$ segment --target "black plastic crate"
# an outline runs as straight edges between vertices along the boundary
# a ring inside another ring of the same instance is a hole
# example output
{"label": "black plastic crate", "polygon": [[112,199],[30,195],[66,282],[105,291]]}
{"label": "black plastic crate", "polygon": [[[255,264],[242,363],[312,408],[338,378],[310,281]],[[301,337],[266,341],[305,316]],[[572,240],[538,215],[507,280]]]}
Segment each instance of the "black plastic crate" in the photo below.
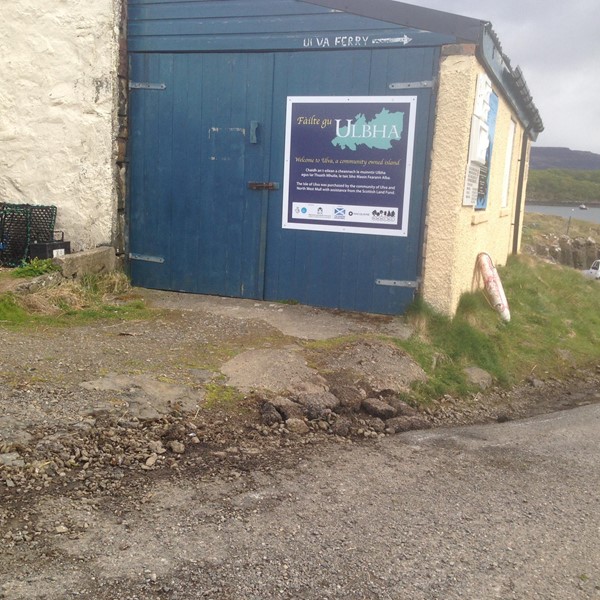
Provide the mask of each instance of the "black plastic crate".
{"label": "black plastic crate", "polygon": [[54,241],[54,229],[57,210],[55,206],[45,206],[37,205],[0,203],[0,264],[6,266],[19,266],[29,258],[29,247],[32,242],[38,243]]}
{"label": "black plastic crate", "polygon": [[0,241],[2,248],[0,251],[0,264],[7,266],[18,266],[26,259],[29,239],[29,229],[30,213],[26,206],[12,205],[0,205]]}
{"label": "black plastic crate", "polygon": [[34,243],[49,242],[53,241],[57,210],[56,206],[46,206],[30,205],[30,225],[29,240]]}

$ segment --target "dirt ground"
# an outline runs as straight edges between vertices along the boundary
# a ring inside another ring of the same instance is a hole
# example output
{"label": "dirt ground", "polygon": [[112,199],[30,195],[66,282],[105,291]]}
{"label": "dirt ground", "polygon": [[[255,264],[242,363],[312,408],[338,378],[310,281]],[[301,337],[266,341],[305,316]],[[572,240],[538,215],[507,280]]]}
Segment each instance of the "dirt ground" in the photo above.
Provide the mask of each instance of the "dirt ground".
{"label": "dirt ground", "polygon": [[[219,585],[204,587],[201,595],[193,595],[187,584],[157,584],[167,572],[171,581],[177,581],[177,564],[190,563],[185,551],[186,522],[182,522],[160,557],[139,555],[161,528],[174,505],[180,506],[192,492],[185,482],[195,481],[193,496],[203,495],[206,524],[243,517],[257,502],[282,501],[275,493],[272,499],[252,496],[268,474],[297,468],[307,453],[327,453],[329,448],[347,448],[350,454],[395,433],[376,412],[359,410],[365,398],[391,401],[424,373],[388,339],[407,336],[412,333],[402,319],[348,314],[294,306],[146,291],[146,300],[158,309],[154,318],[145,321],[109,322],[74,328],[42,328],[25,332],[1,329],[2,361],[0,368],[0,534],[4,548],[0,565],[0,598],[115,598],[194,597],[239,598]],[[507,420],[600,401],[599,371],[574,371],[571,380],[532,380],[517,390],[488,390],[461,401],[447,397],[423,413],[395,413],[428,427]],[[315,404],[300,404],[305,412],[286,419],[285,411],[299,408],[288,400],[328,401],[334,396],[339,400],[333,411],[318,404],[318,414],[308,417]],[[220,549],[206,547],[201,563],[220,565]],[[270,401],[279,409],[269,421],[263,407]]]}

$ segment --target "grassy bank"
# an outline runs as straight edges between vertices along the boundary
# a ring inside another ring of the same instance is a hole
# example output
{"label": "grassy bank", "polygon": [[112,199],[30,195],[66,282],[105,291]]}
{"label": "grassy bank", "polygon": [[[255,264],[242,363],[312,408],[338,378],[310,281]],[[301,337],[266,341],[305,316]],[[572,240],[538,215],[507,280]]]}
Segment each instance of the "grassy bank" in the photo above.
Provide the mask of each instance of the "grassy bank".
{"label": "grassy bank", "polygon": [[527,197],[538,201],[555,202],[569,201],[576,203],[587,203],[600,201],[600,171],[594,170],[549,169],[545,170],[530,170],[527,189]]}
{"label": "grassy bank", "polygon": [[540,243],[544,244],[549,238],[563,235],[567,235],[572,238],[592,238],[600,243],[600,224],[572,218],[570,220],[560,217],[532,212],[524,213],[523,230],[523,244],[535,245],[536,243]]}
{"label": "grassy bank", "polygon": [[407,316],[416,326],[417,334],[407,341],[398,343],[418,360],[429,376],[429,382],[415,388],[413,396],[414,401],[426,401],[444,394],[463,395],[470,390],[463,369],[473,364],[491,373],[500,385],[516,384],[528,376],[540,378],[565,375],[575,365],[588,365],[600,359],[600,284],[584,278],[575,270],[545,263],[533,257],[520,256],[511,258],[507,266],[499,269],[511,310],[511,323],[503,323],[489,305],[483,293],[479,292],[464,295],[454,319],[448,319],[433,312],[425,306],[416,304]]}

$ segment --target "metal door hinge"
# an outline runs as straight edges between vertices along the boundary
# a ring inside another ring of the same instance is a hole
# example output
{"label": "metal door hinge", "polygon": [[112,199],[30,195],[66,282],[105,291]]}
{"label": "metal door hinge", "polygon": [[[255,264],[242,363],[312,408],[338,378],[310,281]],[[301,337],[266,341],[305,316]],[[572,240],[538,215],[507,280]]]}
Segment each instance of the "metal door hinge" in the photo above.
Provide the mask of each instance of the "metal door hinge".
{"label": "metal door hinge", "polygon": [[433,80],[428,81],[410,82],[403,82],[393,83],[389,84],[389,88],[393,90],[414,89],[432,88],[434,84]]}
{"label": "metal door hinge", "polygon": [[163,264],[166,260],[162,257],[143,255],[135,253],[130,253],[129,256],[130,260],[134,260],[146,262],[156,263]]}
{"label": "metal door hinge", "polygon": [[135,82],[129,81],[129,89],[133,89],[156,90],[166,90],[166,84],[162,83],[147,83]]}
{"label": "metal door hinge", "polygon": [[419,280],[414,281],[406,280],[396,280],[376,279],[375,281],[376,285],[382,286],[397,287],[414,288],[418,288],[419,284]]}

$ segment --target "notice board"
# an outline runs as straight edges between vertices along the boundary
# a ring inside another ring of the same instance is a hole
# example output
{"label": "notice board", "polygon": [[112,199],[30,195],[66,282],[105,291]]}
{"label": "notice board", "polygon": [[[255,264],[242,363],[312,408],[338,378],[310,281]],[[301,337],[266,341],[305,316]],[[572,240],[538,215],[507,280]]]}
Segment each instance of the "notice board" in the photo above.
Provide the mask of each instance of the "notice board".
{"label": "notice board", "polygon": [[409,215],[417,97],[413,96],[391,97],[341,97],[328,96],[324,97],[288,97],[287,106],[282,228],[347,233],[393,236],[407,236]]}

